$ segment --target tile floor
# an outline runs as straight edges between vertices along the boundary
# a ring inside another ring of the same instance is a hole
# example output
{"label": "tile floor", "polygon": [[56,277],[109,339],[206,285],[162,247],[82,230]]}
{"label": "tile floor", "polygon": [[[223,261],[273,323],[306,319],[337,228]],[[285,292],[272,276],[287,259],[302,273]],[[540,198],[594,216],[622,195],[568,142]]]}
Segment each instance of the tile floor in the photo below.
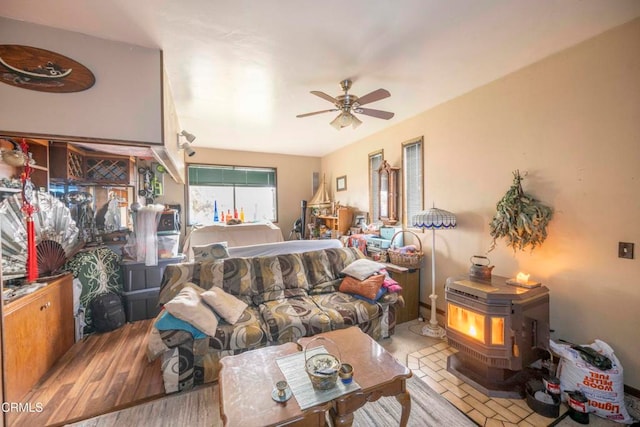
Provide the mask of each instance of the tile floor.
{"label": "tile floor", "polygon": [[[450,373],[446,369],[446,361],[448,356],[456,351],[444,341],[416,352],[410,353],[407,357],[408,367],[413,370],[414,375],[420,378],[482,427],[505,427],[510,426],[530,427],[547,426],[553,422],[555,418],[548,418],[536,413],[528,407],[525,399],[490,398]],[[560,415],[567,411],[566,406],[562,405]]]}

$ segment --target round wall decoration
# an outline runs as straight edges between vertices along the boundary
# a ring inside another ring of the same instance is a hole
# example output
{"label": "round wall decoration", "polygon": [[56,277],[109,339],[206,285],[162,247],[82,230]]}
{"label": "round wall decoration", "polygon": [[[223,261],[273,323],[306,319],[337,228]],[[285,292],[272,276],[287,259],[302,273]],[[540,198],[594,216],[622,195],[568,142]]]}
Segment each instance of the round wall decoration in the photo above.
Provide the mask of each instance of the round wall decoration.
{"label": "round wall decoration", "polygon": [[0,81],[10,85],[26,89],[45,92],[63,93],[78,92],[91,88],[95,82],[95,77],[89,69],[78,62],[60,54],[43,49],[20,45],[0,45]]}

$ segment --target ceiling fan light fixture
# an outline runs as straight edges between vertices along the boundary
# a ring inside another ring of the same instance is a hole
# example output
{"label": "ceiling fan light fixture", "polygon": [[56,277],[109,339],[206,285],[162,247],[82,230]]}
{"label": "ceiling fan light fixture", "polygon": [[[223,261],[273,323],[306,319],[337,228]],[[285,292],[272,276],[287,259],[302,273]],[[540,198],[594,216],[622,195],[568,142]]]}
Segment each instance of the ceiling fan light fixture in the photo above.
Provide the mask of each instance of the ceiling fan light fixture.
{"label": "ceiling fan light fixture", "polygon": [[345,127],[352,125],[354,129],[362,123],[361,121],[354,116],[349,112],[342,112],[330,123],[337,131]]}
{"label": "ceiling fan light fixture", "polygon": [[360,97],[347,93],[351,86],[351,80],[347,79],[340,82],[341,89],[343,90],[344,94],[334,97],[320,91],[311,91],[312,94],[332,103],[335,108],[297,115],[296,117],[301,118],[334,111],[341,111],[330,123],[337,131],[350,125],[355,129],[361,125],[362,121],[352,114],[355,113],[362,114],[381,119],[388,120],[394,117],[394,113],[370,108],[363,108],[361,106],[390,97],[390,92],[381,88]]}
{"label": "ceiling fan light fixture", "polygon": [[350,114],[352,118],[352,126],[354,130],[362,124],[362,121],[360,120],[355,116],[351,114]]}

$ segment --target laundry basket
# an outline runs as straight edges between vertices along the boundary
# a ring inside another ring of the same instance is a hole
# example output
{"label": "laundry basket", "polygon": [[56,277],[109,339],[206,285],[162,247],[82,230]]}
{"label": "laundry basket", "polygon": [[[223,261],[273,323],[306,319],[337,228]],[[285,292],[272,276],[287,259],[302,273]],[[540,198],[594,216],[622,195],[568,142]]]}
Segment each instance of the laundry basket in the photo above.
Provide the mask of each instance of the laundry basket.
{"label": "laundry basket", "polygon": [[[422,243],[418,235],[411,231],[407,230],[401,230],[396,232],[391,239],[390,248],[387,252],[390,262],[398,266],[416,269],[421,267],[422,259],[423,258]],[[414,252],[409,253],[404,253],[393,247],[394,240],[398,234],[407,232],[414,235],[419,245],[418,249]]]}

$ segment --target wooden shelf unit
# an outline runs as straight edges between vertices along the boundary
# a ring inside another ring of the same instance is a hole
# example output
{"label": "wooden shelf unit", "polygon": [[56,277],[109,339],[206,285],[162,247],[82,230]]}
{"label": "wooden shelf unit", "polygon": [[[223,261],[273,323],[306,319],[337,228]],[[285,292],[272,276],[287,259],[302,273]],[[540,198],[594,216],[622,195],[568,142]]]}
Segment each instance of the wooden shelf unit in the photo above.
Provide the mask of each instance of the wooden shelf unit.
{"label": "wooden shelf unit", "polygon": [[134,169],[135,163],[132,157],[99,154],[86,154],[84,158],[84,165],[85,181],[92,183],[106,185],[106,184],[130,186],[134,185],[135,174]]}
{"label": "wooden shelf unit", "polygon": [[[49,142],[45,140],[28,139],[29,150],[32,154],[32,157],[35,162],[32,166],[33,172],[32,170],[31,180],[35,188],[38,190],[44,189],[43,191],[49,191]],[[18,175],[21,174],[19,170]]]}
{"label": "wooden shelf unit", "polygon": [[352,223],[353,219],[353,213],[351,209],[347,207],[340,207],[337,211],[337,215],[335,216],[320,215],[316,217],[321,220],[327,228],[338,231],[342,235],[347,235]]}
{"label": "wooden shelf unit", "polygon": [[85,152],[65,142],[52,141],[50,148],[50,161],[52,165],[56,164],[56,168],[51,167],[50,176],[51,181],[73,182],[82,180],[84,177],[84,158]]}

